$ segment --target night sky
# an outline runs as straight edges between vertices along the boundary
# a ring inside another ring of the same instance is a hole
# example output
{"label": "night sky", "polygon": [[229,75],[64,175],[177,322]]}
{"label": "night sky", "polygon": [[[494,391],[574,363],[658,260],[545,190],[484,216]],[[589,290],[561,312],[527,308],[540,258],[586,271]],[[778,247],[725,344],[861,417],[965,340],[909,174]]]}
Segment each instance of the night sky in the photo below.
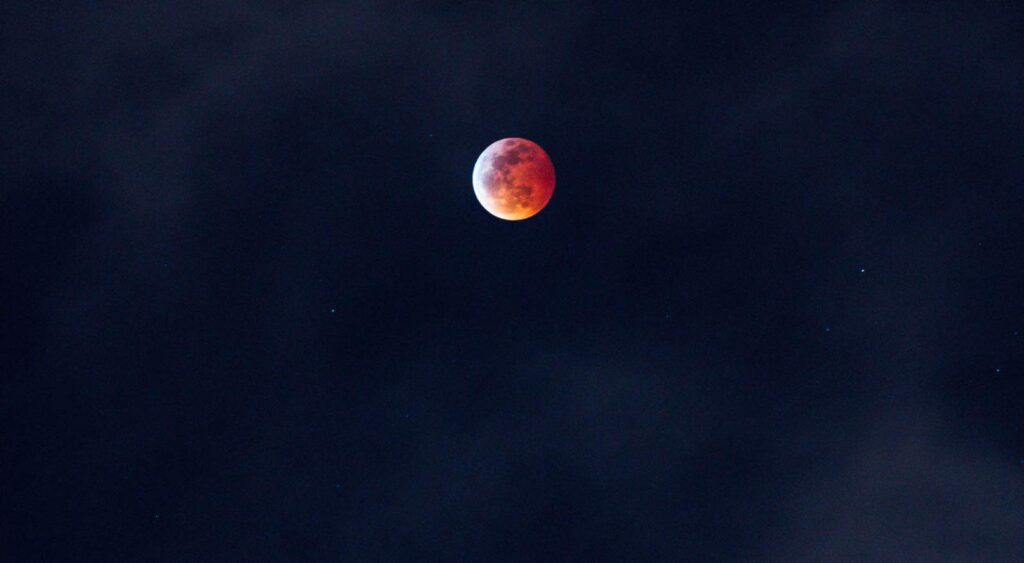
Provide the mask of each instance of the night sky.
{"label": "night sky", "polygon": [[[13,2],[0,4],[0,550],[7,561],[710,561],[1023,561],[1024,555],[1024,6],[1017,2],[684,3],[346,2]],[[501,137],[526,137],[546,149],[558,173],[554,198],[538,216],[514,223],[493,218],[477,202],[469,179],[479,152]]]}

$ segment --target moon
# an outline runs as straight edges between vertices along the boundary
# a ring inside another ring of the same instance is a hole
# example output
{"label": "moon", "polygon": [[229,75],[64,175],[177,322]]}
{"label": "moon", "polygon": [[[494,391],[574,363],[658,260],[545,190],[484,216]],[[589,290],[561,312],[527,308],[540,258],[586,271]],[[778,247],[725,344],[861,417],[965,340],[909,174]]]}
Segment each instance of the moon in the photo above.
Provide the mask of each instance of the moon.
{"label": "moon", "polygon": [[540,212],[549,202],[553,194],[555,185],[555,170],[548,155],[537,143],[521,138],[505,138],[491,144],[480,154],[474,166],[472,181],[476,197],[485,210],[503,220],[516,221],[530,218]]}

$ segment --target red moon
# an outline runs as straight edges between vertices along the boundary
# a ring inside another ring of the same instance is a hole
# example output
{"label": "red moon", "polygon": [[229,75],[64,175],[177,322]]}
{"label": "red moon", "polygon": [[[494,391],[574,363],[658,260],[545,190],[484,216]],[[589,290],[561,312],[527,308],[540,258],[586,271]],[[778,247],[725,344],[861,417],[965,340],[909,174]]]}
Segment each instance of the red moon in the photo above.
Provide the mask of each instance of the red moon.
{"label": "red moon", "polygon": [[485,149],[478,158],[474,167],[472,179],[475,195],[482,206],[491,214],[501,219],[512,221],[527,219],[539,213],[550,201],[555,187],[555,174],[553,165],[547,153],[536,143],[522,138],[506,138],[493,143]]}

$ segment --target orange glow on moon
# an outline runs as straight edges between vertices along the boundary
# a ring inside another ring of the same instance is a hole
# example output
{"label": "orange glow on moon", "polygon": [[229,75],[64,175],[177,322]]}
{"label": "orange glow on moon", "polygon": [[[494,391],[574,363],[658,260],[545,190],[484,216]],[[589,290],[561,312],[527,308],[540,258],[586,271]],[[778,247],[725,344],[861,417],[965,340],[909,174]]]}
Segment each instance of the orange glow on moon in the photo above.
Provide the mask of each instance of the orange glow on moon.
{"label": "orange glow on moon", "polygon": [[482,206],[491,214],[502,219],[512,221],[527,219],[539,213],[550,201],[555,187],[555,174],[553,165],[547,153],[537,144],[523,138],[506,138],[493,143],[484,150],[478,158],[474,167],[472,179],[475,195]]}

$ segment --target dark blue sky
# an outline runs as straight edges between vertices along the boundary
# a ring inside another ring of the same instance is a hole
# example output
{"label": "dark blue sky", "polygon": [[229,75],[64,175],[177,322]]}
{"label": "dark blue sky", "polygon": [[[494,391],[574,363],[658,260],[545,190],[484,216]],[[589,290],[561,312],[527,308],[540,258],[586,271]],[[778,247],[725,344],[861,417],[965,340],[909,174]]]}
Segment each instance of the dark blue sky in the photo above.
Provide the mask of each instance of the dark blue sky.
{"label": "dark blue sky", "polygon": [[[649,3],[172,2],[69,4],[12,1],[0,7],[0,434],[0,545],[18,561],[1014,561],[1024,559],[1024,87],[1024,9],[1014,2],[902,4],[864,2],[770,5]],[[558,182],[552,203],[532,220],[503,223],[479,207],[470,183],[473,162],[487,144],[511,135],[539,142],[555,162]]]}

